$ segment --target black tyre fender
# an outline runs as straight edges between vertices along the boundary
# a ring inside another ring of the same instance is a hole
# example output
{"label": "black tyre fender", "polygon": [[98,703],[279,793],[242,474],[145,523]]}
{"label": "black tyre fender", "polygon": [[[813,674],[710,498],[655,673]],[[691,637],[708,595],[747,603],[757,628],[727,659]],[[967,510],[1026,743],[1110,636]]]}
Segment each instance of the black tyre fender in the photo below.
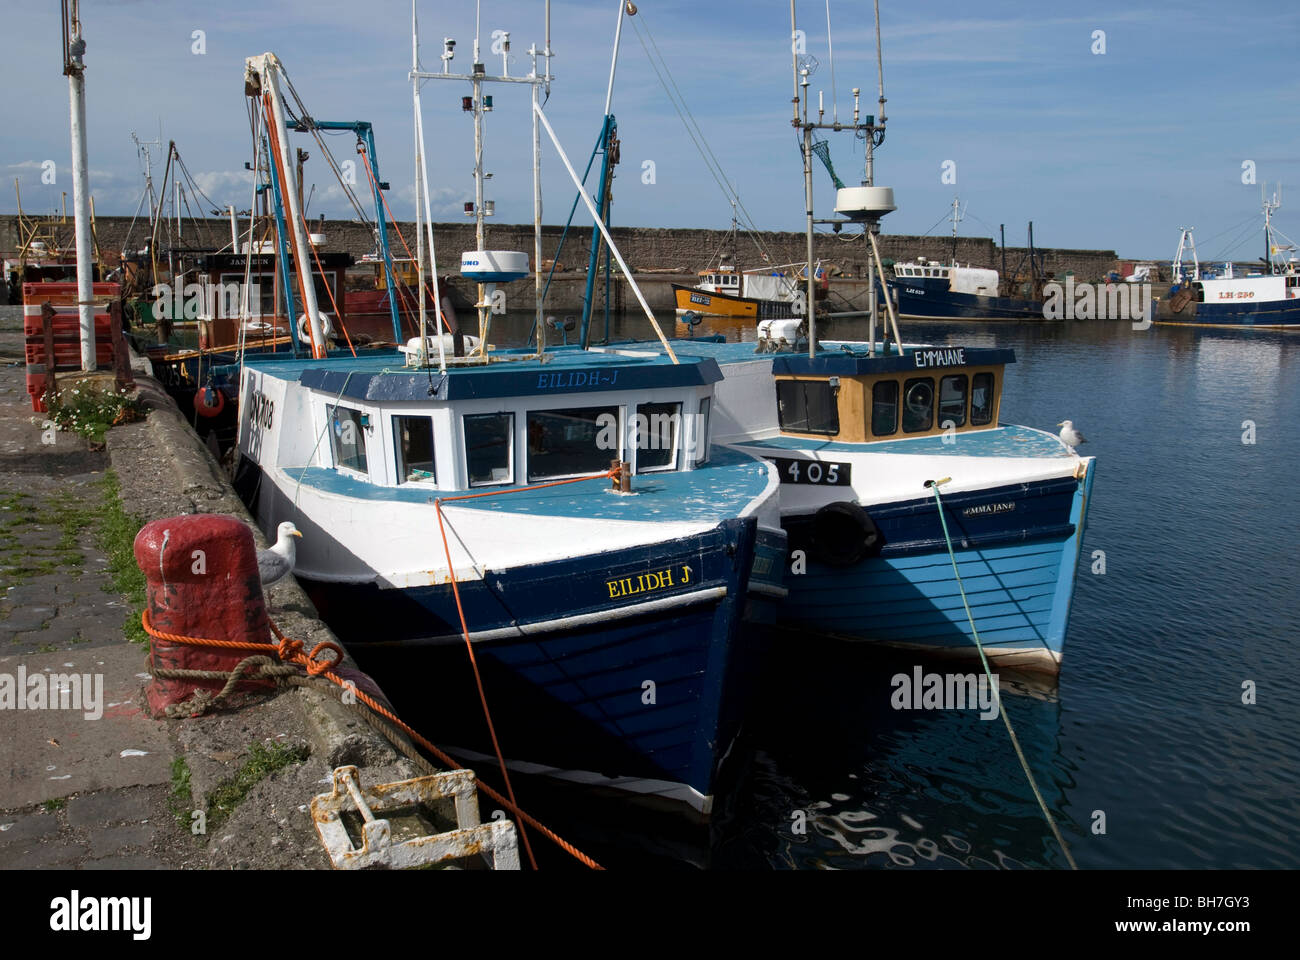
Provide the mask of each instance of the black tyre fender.
{"label": "black tyre fender", "polygon": [[880,531],[866,510],[859,505],[848,501],[840,501],[825,505],[813,517],[811,544],[814,558],[831,566],[851,566],[879,552],[883,542]]}

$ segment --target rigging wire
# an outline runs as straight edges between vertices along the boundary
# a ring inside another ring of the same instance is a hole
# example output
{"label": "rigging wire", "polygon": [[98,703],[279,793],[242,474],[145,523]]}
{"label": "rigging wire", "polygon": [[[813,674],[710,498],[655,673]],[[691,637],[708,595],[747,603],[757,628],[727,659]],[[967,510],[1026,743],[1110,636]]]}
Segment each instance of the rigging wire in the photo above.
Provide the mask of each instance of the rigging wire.
{"label": "rigging wire", "polygon": [[[644,11],[640,11],[641,15],[631,21],[641,44],[665,92],[710,172],[729,202],[733,202],[743,215],[743,222],[761,256],[767,263],[774,259],[758,235],[758,227],[735,189],[726,176],[719,161],[709,145],[707,139],[686,102],[653,36],[645,19]],[[646,47],[646,37],[650,42],[650,47]]]}

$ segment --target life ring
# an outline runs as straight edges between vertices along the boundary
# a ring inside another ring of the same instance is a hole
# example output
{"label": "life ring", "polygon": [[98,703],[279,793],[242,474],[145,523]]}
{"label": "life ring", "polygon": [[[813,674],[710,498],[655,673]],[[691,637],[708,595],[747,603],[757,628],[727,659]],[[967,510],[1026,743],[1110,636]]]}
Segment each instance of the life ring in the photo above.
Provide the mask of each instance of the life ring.
{"label": "life ring", "polygon": [[[334,332],[330,315],[322,311],[318,311],[318,318],[325,341],[331,340]],[[303,313],[299,318],[297,327],[300,340],[307,343],[312,342],[312,337],[310,332],[307,313]]]}
{"label": "life ring", "polygon": [[226,406],[226,398],[222,390],[210,383],[196,390],[193,400],[194,409],[198,415],[207,418],[212,418],[221,414]]}
{"label": "life ring", "polygon": [[846,500],[828,504],[817,511],[813,518],[811,544],[815,558],[831,566],[842,567],[852,566],[879,552],[883,544],[879,529],[866,511],[858,504]]}

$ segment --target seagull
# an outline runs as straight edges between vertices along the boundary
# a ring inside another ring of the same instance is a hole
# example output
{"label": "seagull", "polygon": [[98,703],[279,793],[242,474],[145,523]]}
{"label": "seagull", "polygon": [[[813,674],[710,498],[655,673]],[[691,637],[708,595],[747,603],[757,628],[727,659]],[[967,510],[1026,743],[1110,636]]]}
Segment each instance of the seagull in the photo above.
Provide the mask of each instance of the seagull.
{"label": "seagull", "polygon": [[1069,420],[1065,420],[1057,425],[1062,427],[1059,437],[1066,446],[1071,455],[1075,455],[1078,452],[1074,449],[1079,445],[1086,442],[1086,438],[1078,431],[1074,427],[1073,421]]}
{"label": "seagull", "polygon": [[292,538],[302,536],[292,521],[284,521],[277,527],[277,541],[269,550],[258,550],[257,557],[260,578],[263,586],[270,586],[287,576],[294,568],[296,556],[295,544]]}

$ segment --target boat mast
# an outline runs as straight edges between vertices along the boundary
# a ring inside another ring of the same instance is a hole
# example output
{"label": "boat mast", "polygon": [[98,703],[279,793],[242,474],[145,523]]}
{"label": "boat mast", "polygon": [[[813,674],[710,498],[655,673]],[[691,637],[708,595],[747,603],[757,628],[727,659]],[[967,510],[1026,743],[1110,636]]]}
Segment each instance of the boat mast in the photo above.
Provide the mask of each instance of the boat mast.
{"label": "boat mast", "polygon": [[1276,273],[1273,259],[1274,249],[1273,231],[1271,225],[1271,213],[1280,207],[1280,186],[1275,190],[1271,199],[1265,196],[1266,186],[1261,186],[1261,192],[1265,221],[1266,256],[1265,261],[1269,275]]}
{"label": "boat mast", "polygon": [[[432,79],[470,80],[472,93],[465,108],[474,112],[475,142],[475,200],[476,244],[479,253],[487,255],[484,217],[492,212],[484,198],[484,180],[491,175],[483,172],[483,112],[492,109],[490,98],[483,95],[483,84],[493,82],[528,84],[535,88],[544,87],[549,93],[550,23],[550,0],[546,0],[545,11],[547,40],[545,73],[538,75],[535,65],[530,76],[509,76],[509,34],[504,32],[501,45],[502,71],[501,76],[489,76],[480,58],[480,4],[476,2],[476,26],[473,62],[469,76],[449,71],[449,62],[454,56],[455,39],[445,37],[442,72],[434,73],[421,70],[416,56],[409,76],[417,90],[417,131],[421,138],[423,129],[418,106],[418,86],[420,81]],[[491,308],[490,295],[497,281],[479,281],[476,307],[479,318],[479,355],[486,359],[489,339]],[[534,256],[539,256],[541,224],[540,197],[540,133],[534,133]],[[432,229],[427,170],[422,170],[423,188],[426,226],[432,250]],[[422,144],[417,149],[422,169],[427,164],[427,154]],[[411,0],[413,33],[416,29],[415,0]],[[540,293],[535,322],[541,329]],[[439,297],[435,270],[434,285],[435,298]],[[413,50],[418,48],[418,40],[413,37]],[[534,271],[540,270],[540,263],[534,263]]]}
{"label": "boat mast", "polygon": [[813,275],[814,240],[814,216],[812,170],[812,133],[814,128],[823,124],[810,124],[807,117],[808,105],[809,69],[799,67],[796,39],[798,35],[796,19],[795,0],[790,1],[792,49],[792,63],[794,74],[794,117],[791,124],[802,131],[802,148],[806,217],[806,309],[809,357],[814,357],[816,352],[815,283]]}

